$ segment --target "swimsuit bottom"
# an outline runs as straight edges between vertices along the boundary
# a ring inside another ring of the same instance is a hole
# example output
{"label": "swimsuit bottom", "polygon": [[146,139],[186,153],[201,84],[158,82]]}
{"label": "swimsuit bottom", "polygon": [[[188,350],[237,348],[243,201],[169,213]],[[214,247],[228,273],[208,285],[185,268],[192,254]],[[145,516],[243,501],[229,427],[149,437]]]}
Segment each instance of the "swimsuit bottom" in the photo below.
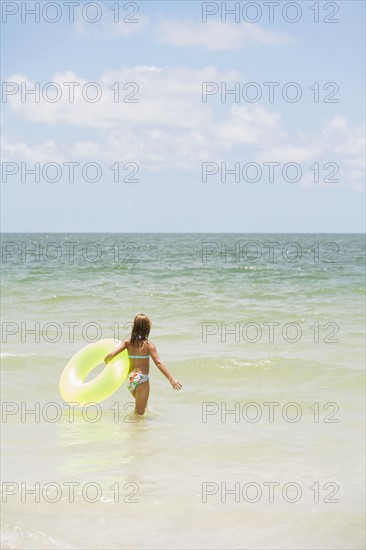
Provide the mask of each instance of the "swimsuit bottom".
{"label": "swimsuit bottom", "polygon": [[130,391],[134,391],[140,384],[144,382],[149,381],[149,375],[146,375],[139,372],[131,372],[128,378],[127,386]]}

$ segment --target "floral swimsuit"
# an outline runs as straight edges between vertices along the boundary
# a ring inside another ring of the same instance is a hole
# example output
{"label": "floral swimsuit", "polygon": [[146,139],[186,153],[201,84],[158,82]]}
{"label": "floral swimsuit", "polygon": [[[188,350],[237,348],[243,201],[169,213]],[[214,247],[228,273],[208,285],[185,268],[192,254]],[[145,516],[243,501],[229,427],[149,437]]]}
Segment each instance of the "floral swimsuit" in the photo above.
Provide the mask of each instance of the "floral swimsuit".
{"label": "floral swimsuit", "polygon": [[140,384],[144,382],[149,381],[149,375],[142,374],[141,372],[131,372],[129,375],[127,385],[129,390],[132,391],[136,390],[136,389]]}

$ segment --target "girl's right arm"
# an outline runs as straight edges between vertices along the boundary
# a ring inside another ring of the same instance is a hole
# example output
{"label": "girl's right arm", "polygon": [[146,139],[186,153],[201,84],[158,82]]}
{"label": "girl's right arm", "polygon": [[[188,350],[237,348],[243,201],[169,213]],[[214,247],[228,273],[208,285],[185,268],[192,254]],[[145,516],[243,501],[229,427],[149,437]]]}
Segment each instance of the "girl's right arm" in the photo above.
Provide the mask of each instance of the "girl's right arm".
{"label": "girl's right arm", "polygon": [[169,381],[174,389],[178,389],[176,390],[182,389],[182,387],[181,383],[172,376],[159,358],[156,347],[152,342],[149,342],[149,348],[150,354],[154,362],[159,369]]}
{"label": "girl's right arm", "polygon": [[107,364],[115,357],[120,353],[126,349],[127,349],[127,343],[125,340],[123,343],[112,352],[110,353],[104,358],[104,362]]}

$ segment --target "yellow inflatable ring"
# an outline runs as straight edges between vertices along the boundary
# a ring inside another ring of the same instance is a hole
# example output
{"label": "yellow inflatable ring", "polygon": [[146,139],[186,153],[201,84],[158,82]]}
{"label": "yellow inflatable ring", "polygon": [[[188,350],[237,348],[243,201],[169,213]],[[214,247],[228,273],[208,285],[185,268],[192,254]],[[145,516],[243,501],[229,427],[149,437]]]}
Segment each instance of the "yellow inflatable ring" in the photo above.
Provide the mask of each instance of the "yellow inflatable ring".
{"label": "yellow inflatable ring", "polygon": [[97,403],[106,399],[116,391],[127,378],[129,371],[130,364],[127,350],[124,351],[106,365],[103,371],[91,381],[85,382],[84,381],[90,371],[103,362],[106,355],[116,349],[121,343],[111,339],[102,339],[100,341],[87,345],[74,355],[67,364],[60,378],[59,387],[62,398],[67,402],[78,402],[80,406],[92,402]]}

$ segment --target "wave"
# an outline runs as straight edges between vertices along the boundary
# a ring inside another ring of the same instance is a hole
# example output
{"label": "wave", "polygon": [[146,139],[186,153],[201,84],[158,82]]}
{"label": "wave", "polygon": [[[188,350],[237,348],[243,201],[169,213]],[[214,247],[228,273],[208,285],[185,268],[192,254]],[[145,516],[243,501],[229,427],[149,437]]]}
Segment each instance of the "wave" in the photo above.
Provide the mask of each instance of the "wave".
{"label": "wave", "polygon": [[68,295],[53,295],[46,298],[45,297],[38,300],[36,301],[43,303],[50,303],[61,302],[70,300],[74,302],[77,300],[83,300],[85,299],[84,295],[80,295],[75,292],[74,294]]}
{"label": "wave", "polygon": [[[247,380],[254,380],[264,376],[273,380],[293,381],[297,380],[302,383],[317,383],[324,380],[328,384],[342,382],[348,384],[361,386],[365,375],[358,365],[348,364],[346,367],[340,364],[335,364],[334,362],[294,356],[290,357],[286,356],[271,356],[263,358],[248,358],[243,359],[239,358],[217,359],[195,359],[190,361],[190,369],[196,378],[207,376],[207,370],[210,369],[210,375],[211,379],[223,372],[240,371],[240,373],[244,373]],[[187,362],[176,364],[176,368],[180,375],[188,374]]]}
{"label": "wave", "polygon": [[26,353],[28,354],[21,353],[17,354],[15,353],[1,352],[0,354],[0,358],[15,358],[34,357],[38,357],[38,355],[36,354],[32,354]]}
{"label": "wave", "polygon": [[40,531],[29,530],[16,525],[2,524],[1,527],[1,548],[4,550],[22,549],[22,548],[31,550],[35,549],[53,549],[58,550],[75,548],[75,546],[71,546],[62,541],[58,541],[45,533]]}

